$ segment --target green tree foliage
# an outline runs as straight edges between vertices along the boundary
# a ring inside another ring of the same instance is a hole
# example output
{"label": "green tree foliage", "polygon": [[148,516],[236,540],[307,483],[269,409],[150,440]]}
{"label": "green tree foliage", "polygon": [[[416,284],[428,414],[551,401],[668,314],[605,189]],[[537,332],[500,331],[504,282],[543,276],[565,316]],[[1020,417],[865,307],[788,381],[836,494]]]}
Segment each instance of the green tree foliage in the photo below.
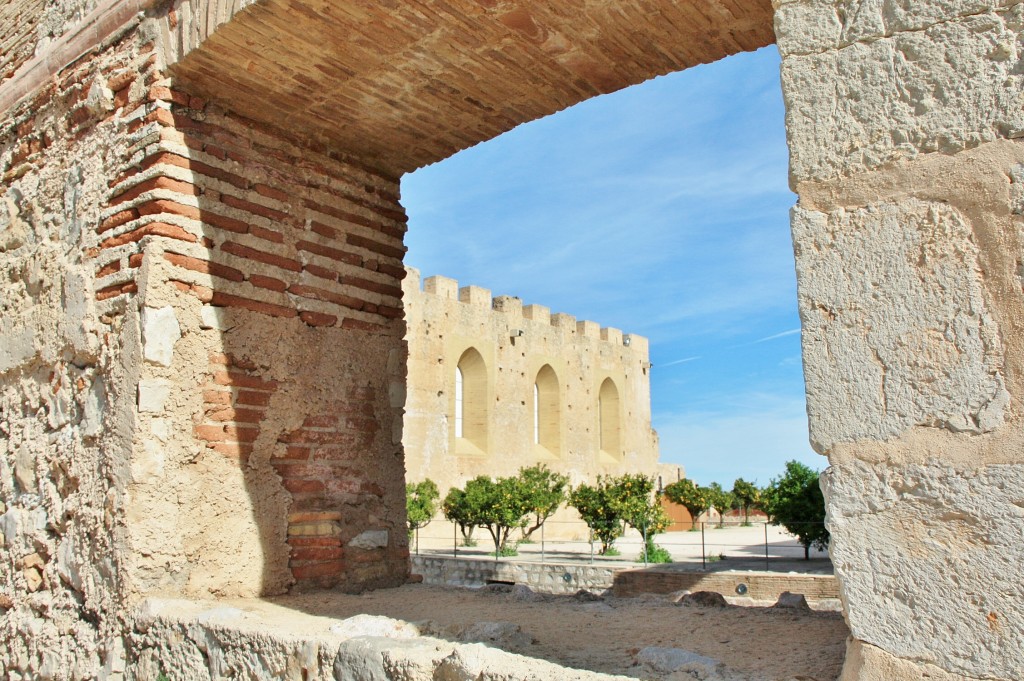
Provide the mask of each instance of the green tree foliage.
{"label": "green tree foliage", "polygon": [[602,545],[599,553],[604,556],[611,547],[615,539],[623,534],[623,525],[619,510],[616,506],[611,492],[601,476],[595,485],[581,484],[569,494],[569,505],[576,509],[595,537],[600,540]]}
{"label": "green tree foliage", "polygon": [[526,525],[528,516],[532,510],[525,487],[518,477],[501,478],[494,480],[487,476],[479,476],[466,483],[463,502],[466,509],[466,516],[472,524],[482,527],[488,530],[495,544],[495,550],[500,553],[509,551],[508,540],[512,530]]}
{"label": "green tree foliage", "polygon": [[420,483],[406,483],[406,501],[408,529],[410,534],[428,524],[436,513],[438,509],[439,491],[437,485],[428,478]]}
{"label": "green tree foliage", "polygon": [[752,483],[746,481],[742,478],[737,478],[734,483],[732,493],[739,508],[743,509],[744,515],[744,525],[749,525],[749,513],[751,508],[756,508],[760,502],[761,494],[757,486]]}
{"label": "green tree foliage", "polygon": [[474,546],[473,533],[479,522],[475,514],[475,509],[468,503],[466,492],[462,489],[452,487],[442,503],[442,508],[445,518],[457,525],[463,538],[464,546]]}
{"label": "green tree foliage", "polygon": [[672,522],[654,496],[654,479],[640,474],[627,474],[615,479],[615,486],[619,504],[622,509],[622,518],[625,523],[648,537],[664,532]]}
{"label": "green tree foliage", "polygon": [[734,505],[735,499],[731,492],[723,489],[719,483],[713,482],[706,489],[706,494],[709,505],[715,509],[719,514],[719,528],[724,527],[725,515]]}
{"label": "green tree foliage", "polygon": [[551,471],[543,463],[526,468],[520,469],[518,477],[526,495],[533,522],[523,529],[523,539],[529,539],[532,534],[541,527],[544,523],[567,499],[568,476]]}
{"label": "green tree foliage", "polygon": [[600,554],[606,555],[616,539],[622,535],[627,524],[651,536],[666,529],[670,521],[660,506],[651,498],[654,485],[653,480],[639,474],[627,474],[619,477],[599,476],[595,485],[582,484],[569,494],[569,504],[577,510],[584,521],[602,543]]}
{"label": "green tree foliage", "polygon": [[825,505],[819,482],[819,473],[794,460],[787,462],[785,472],[781,477],[773,479],[763,493],[762,506],[773,521],[785,527],[787,531],[796,536],[805,550],[805,559],[809,559],[809,551],[811,546],[824,550],[828,545],[830,537],[824,525],[825,515]]}
{"label": "green tree foliage", "polygon": [[664,496],[671,501],[685,507],[691,515],[691,529],[695,529],[699,516],[708,510],[711,504],[707,488],[696,485],[692,480],[683,479],[665,486],[663,492]]}

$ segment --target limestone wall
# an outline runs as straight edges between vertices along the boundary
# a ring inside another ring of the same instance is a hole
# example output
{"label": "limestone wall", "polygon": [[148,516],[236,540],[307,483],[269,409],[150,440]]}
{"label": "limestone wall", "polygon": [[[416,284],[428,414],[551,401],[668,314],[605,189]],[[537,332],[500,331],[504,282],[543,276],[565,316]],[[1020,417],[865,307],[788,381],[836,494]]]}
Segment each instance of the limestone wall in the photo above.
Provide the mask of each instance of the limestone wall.
{"label": "limestone wall", "polygon": [[[108,180],[123,173],[140,137],[126,130],[127,101],[139,102],[145,95],[147,53],[133,38],[110,42],[99,55],[63,70],[46,88],[4,115],[0,124],[0,483],[0,676],[7,678],[96,678],[122,657],[120,603],[129,591],[130,544],[125,527],[131,479],[130,456],[135,429],[134,412],[141,351],[139,307],[126,304],[127,295],[115,299],[98,294],[96,270],[101,238],[95,231],[109,198]],[[120,85],[125,106],[113,110],[111,84]]]}
{"label": "limestone wall", "polygon": [[1024,104],[1024,5],[1014,2],[828,3],[778,2],[776,16],[791,155],[791,184],[800,197],[793,221],[812,442],[831,462],[822,482],[827,498],[833,557],[854,642],[844,679],[913,678],[937,667],[956,678],[1018,678],[1024,623],[1020,582],[1024,464],[1021,421],[1024,300],[1021,293]]}
{"label": "limestone wall", "polygon": [[[650,383],[647,338],[627,334],[536,305],[523,305],[519,297],[492,296],[490,291],[439,276],[427,278],[421,290],[419,273],[412,269],[403,284],[409,352],[408,381],[404,434],[407,477],[411,482],[431,477],[444,491],[478,475],[502,476],[515,474],[519,468],[540,463],[569,475],[573,484],[594,480],[597,475],[636,472],[652,475],[659,473],[657,436],[650,426]],[[487,432],[484,439],[467,446],[454,433],[455,369],[470,348],[482,356],[486,381]],[[610,411],[605,403],[604,426],[618,432],[602,436],[601,390],[608,380],[618,398]],[[540,390],[536,414],[541,420],[535,433],[534,384],[542,385],[541,372],[554,377],[550,403]]]}

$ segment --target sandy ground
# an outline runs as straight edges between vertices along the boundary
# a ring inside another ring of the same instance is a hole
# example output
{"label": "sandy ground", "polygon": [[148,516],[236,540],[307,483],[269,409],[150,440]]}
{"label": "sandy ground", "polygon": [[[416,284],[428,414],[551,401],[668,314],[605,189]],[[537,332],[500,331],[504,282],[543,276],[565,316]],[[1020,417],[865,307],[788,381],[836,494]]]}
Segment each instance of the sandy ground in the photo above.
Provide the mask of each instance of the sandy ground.
{"label": "sandy ground", "polygon": [[637,650],[649,646],[680,648],[720,660],[731,672],[756,680],[832,681],[841,671],[848,629],[840,613],[731,606],[722,608],[677,605],[668,598],[651,596],[633,599],[606,599],[589,602],[570,596],[527,596],[491,587],[478,591],[437,586],[409,585],[400,588],[353,595],[319,593],[274,599],[275,603],[316,615],[343,618],[362,613],[380,615],[416,623],[430,621],[435,632],[446,627],[463,627],[479,622],[513,622],[534,642],[507,646],[508,650],[570,667],[647,678],[634,663]]}

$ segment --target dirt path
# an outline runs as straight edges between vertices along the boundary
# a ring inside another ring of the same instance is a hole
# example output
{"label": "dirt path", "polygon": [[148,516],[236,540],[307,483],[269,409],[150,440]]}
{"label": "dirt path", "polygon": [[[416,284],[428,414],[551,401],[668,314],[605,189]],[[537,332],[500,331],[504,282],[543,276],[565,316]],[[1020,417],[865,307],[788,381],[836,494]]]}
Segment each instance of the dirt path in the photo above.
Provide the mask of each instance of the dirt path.
{"label": "dirt path", "polygon": [[840,674],[848,629],[839,613],[736,607],[714,608],[679,606],[664,598],[614,599],[586,602],[570,597],[535,596],[536,600],[523,599],[512,593],[487,590],[476,591],[424,585],[408,585],[401,588],[354,595],[316,593],[273,600],[280,604],[316,615],[344,618],[363,613],[387,616],[411,622],[432,621],[435,629],[484,622],[513,622],[536,642],[512,651],[571,667],[609,673],[639,675],[633,659],[638,649],[650,646],[681,648],[723,661],[731,671],[768,681],[798,678],[819,681],[833,681]]}

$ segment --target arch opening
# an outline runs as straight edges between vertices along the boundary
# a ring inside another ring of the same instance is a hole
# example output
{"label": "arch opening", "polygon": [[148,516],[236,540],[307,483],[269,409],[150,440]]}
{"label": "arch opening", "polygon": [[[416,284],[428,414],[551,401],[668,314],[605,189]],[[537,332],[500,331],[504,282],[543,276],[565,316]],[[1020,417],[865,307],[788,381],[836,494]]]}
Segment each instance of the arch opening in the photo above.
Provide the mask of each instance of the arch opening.
{"label": "arch opening", "polygon": [[489,414],[487,365],[479,351],[471,347],[463,352],[453,373],[452,435],[455,452],[460,454],[483,455],[488,453]]}
{"label": "arch opening", "polygon": [[561,393],[558,378],[554,370],[549,364],[545,364],[538,372],[533,387],[533,441],[537,455],[557,458],[561,456],[562,406],[561,401]]}

